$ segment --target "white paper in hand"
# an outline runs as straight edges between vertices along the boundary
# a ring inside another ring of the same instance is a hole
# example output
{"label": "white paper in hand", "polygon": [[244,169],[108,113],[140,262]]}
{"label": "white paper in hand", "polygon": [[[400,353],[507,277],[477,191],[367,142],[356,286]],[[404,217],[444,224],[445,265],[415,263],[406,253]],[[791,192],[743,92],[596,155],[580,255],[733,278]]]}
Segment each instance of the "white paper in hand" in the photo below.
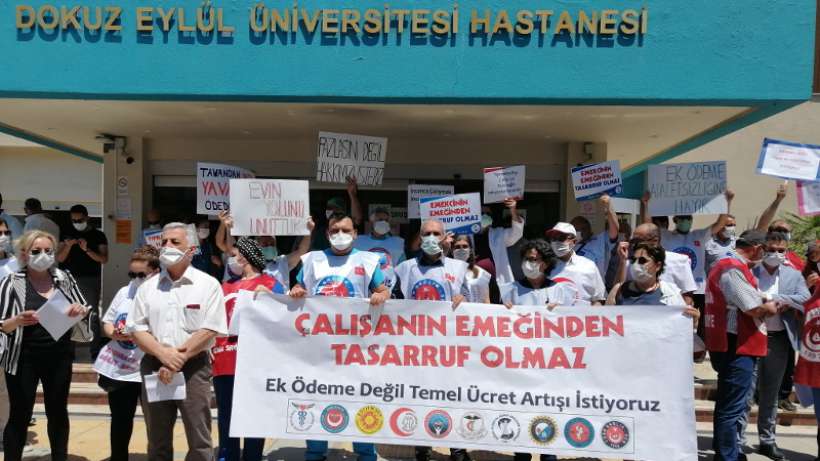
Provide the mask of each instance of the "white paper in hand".
{"label": "white paper in hand", "polygon": [[59,340],[65,333],[83,318],[82,316],[69,317],[67,313],[70,307],[71,303],[60,290],[56,290],[52,296],[37,312],[39,322],[49,333],[53,337],[55,341]]}
{"label": "white paper in hand", "polygon": [[183,373],[179,372],[174,374],[170,384],[164,384],[159,379],[159,374],[144,375],[143,379],[146,391],[147,398],[150,403],[173,400],[184,400],[186,397],[186,387]]}

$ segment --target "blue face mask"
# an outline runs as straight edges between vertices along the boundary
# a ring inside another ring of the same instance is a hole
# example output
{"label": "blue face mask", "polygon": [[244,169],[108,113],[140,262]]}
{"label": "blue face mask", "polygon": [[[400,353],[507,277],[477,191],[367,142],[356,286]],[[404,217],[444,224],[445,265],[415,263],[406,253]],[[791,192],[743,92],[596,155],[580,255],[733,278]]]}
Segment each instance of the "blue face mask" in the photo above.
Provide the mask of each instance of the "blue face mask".
{"label": "blue face mask", "polygon": [[266,260],[270,261],[276,259],[278,255],[278,251],[277,247],[273,246],[266,246],[261,248],[261,250]]}

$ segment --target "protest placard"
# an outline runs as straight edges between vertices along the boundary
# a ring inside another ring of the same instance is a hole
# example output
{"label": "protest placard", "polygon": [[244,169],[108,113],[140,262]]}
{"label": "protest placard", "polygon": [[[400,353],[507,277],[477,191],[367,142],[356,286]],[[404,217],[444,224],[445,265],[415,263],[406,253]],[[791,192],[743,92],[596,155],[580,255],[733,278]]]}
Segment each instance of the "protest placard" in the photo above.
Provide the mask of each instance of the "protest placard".
{"label": "protest placard", "polygon": [[220,211],[229,210],[229,179],[254,178],[253,172],[245,169],[229,165],[201,162],[197,162],[197,213],[205,215],[217,215]]}
{"label": "protest placard", "polygon": [[820,146],[783,141],[766,138],[763,143],[757,166],[757,173],[791,179],[797,179],[811,181],[820,180]]}
{"label": "protest placard", "polygon": [[143,240],[146,245],[150,245],[158,249],[161,247],[161,243],[162,229],[147,229],[143,231]]}
{"label": "protest placard", "polygon": [[349,441],[420,446],[452,447],[503,452],[540,452],[566,457],[678,461],[697,459],[694,403],[691,319],[682,315],[682,307],[657,306],[559,307],[550,312],[540,306],[515,306],[511,309],[488,309],[487,305],[462,303],[454,314],[450,302],[388,300],[375,317],[367,299],[324,297],[295,300],[286,296],[260,296],[252,303],[243,307],[230,436],[239,437]]}
{"label": "protest placard", "polygon": [[426,197],[420,199],[420,216],[422,220],[433,219],[440,221],[444,224],[445,230],[458,234],[474,234],[481,231],[481,198],[479,193],[464,194],[452,195],[444,197]]}
{"label": "protest placard", "polygon": [[454,193],[454,186],[450,185],[437,185],[415,184],[410,184],[408,187],[408,198],[407,215],[408,219],[420,219],[419,208],[419,199],[425,197],[439,197],[451,195]]}
{"label": "protest placard", "polygon": [[289,236],[310,235],[307,225],[309,217],[309,181],[296,180],[249,179],[233,179],[230,185],[230,195],[234,224],[231,235],[244,236],[258,235],[279,236]]}
{"label": "protest placard", "polygon": [[484,193],[483,200],[485,204],[503,202],[509,198],[519,200],[523,198],[524,194],[526,169],[525,165],[517,165],[519,166],[484,168]]}
{"label": "protest placard", "polygon": [[378,185],[382,184],[387,148],[387,138],[325,132],[319,132],[317,158],[317,181],[333,183],[346,183],[348,177],[355,177],[359,185],[366,186]]}
{"label": "protest placard", "polygon": [[616,195],[622,192],[622,179],[618,160],[604,162],[598,163],[572,168],[571,173],[575,198],[579,201],[590,200],[597,198],[604,194],[612,195]]}
{"label": "protest placard", "polygon": [[727,212],[727,203],[724,193],[726,189],[727,175],[726,161],[675,164],[663,164],[650,166],[648,172],[648,189],[651,194],[651,199],[649,205],[649,215],[654,216],[709,214],[719,214]]}
{"label": "protest placard", "polygon": [[814,216],[820,214],[820,182],[811,182],[797,181],[797,188],[798,210],[799,214],[803,216]]}

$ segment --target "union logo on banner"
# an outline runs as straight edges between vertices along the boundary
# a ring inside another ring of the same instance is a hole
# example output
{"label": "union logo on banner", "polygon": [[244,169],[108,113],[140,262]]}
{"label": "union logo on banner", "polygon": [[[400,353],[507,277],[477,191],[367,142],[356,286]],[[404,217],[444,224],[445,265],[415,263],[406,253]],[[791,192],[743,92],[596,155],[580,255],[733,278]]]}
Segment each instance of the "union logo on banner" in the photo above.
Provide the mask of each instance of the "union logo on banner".
{"label": "union logo on banner", "polygon": [[401,437],[409,437],[414,434],[418,426],[418,418],[413,410],[406,407],[402,407],[393,412],[390,419],[390,426],[392,431],[397,435]]}
{"label": "union logo on banner", "polygon": [[431,279],[424,279],[417,282],[413,287],[411,291],[411,298],[417,300],[427,300],[440,301],[446,299],[446,292],[443,286],[436,281]]}

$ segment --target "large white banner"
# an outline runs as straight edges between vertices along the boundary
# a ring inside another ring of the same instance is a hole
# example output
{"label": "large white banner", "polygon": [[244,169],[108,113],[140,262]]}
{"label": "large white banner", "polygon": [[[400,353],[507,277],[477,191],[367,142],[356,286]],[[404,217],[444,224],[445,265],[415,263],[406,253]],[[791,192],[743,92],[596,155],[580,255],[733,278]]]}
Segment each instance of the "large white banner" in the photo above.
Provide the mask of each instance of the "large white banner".
{"label": "large white banner", "polygon": [[212,215],[218,215],[220,211],[226,211],[230,209],[229,194],[229,183],[230,179],[248,178],[253,178],[254,174],[249,170],[233,166],[213,163],[197,162],[197,214]]}
{"label": "large white banner", "polygon": [[649,203],[649,212],[651,216],[679,215],[714,214],[726,213],[729,208],[724,194],[727,186],[727,166],[725,161],[650,165],[648,172],[648,189],[651,194],[651,199]]}
{"label": "large white banner", "polygon": [[542,307],[515,306],[511,311],[499,306],[463,304],[454,312],[448,302],[391,300],[382,308],[371,308],[366,300],[343,298],[311,298],[296,301],[284,296],[260,296],[256,301],[242,305],[231,436],[329,440],[452,447],[510,452],[538,452],[569,456],[676,461],[697,459],[693,387],[692,324],[679,308],[662,306],[586,307],[558,307],[551,312]]}

